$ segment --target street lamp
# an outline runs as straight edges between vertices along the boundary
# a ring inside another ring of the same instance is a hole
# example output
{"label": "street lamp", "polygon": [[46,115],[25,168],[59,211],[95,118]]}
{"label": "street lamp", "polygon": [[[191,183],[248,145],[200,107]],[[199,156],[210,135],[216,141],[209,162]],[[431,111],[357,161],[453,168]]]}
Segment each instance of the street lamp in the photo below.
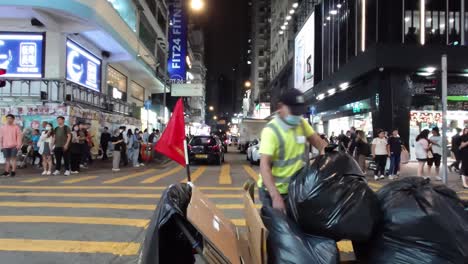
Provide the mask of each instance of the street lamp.
{"label": "street lamp", "polygon": [[213,106],[209,106],[209,111],[214,111],[214,107]]}
{"label": "street lamp", "polygon": [[213,116],[213,120],[217,120],[219,118],[216,116],[217,115]]}
{"label": "street lamp", "polygon": [[192,0],[191,3],[191,8],[196,11],[199,11],[203,9],[204,7],[204,2],[201,0]]}
{"label": "street lamp", "polygon": [[246,88],[250,88],[252,84],[251,85],[251,81],[247,80],[246,82],[245,80],[244,87]]}

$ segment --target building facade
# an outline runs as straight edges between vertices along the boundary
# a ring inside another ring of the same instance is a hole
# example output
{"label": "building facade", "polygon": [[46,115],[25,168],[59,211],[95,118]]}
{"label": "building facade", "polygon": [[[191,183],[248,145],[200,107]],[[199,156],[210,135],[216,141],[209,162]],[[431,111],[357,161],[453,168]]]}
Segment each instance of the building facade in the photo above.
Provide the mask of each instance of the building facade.
{"label": "building facade", "polygon": [[104,126],[114,127],[124,124],[129,126],[154,128],[164,121],[162,109],[151,108],[148,112],[143,108],[144,102],[153,94],[163,93],[167,86],[164,81],[167,77],[167,54],[168,8],[165,1],[147,0],[119,0],[45,1],[17,0],[19,1],[0,1],[0,25],[3,31],[0,36],[2,42],[0,67],[7,69],[7,86],[0,89],[0,107],[3,114],[10,112],[18,115],[24,127],[35,128],[39,120],[45,121],[54,119],[59,114],[66,116],[69,123],[78,122],[89,122],[97,128]]}
{"label": "building facade", "polygon": [[202,96],[190,97],[188,99],[189,121],[193,123],[203,124],[205,123],[206,107],[206,75],[207,71],[204,58],[205,54],[204,37],[203,31],[198,28],[192,28],[189,32],[189,53],[187,62],[189,62],[188,64],[187,83],[196,83],[201,85],[202,89]]}
{"label": "building facade", "polygon": [[266,97],[273,107],[274,108],[283,89],[289,88],[293,86],[293,77],[292,70],[293,70],[294,40],[296,29],[296,15],[298,11],[299,1],[290,0],[286,1],[280,0],[271,0],[271,7],[270,30],[270,70],[270,81],[268,89],[265,90]]}
{"label": "building facade", "polygon": [[[312,8],[300,29],[298,37],[304,29],[306,34],[314,36],[314,47],[305,46],[305,50],[313,50],[313,67],[306,70],[307,62],[296,54],[295,65],[295,79],[306,91],[306,97],[311,107],[312,120],[317,130],[328,135],[341,133],[353,126],[366,132],[371,136],[379,128],[389,131],[393,128],[398,128],[403,139],[412,150],[416,135],[423,129],[442,125],[441,116],[440,84],[441,56],[445,53],[448,57],[449,132],[449,137],[455,128],[468,126],[467,104],[466,99],[468,95],[468,80],[465,72],[468,67],[468,63],[465,59],[468,55],[466,43],[468,1],[460,0],[435,1],[407,0],[403,1],[350,0],[346,1],[324,1]],[[308,73],[312,78],[312,85],[306,84]]]}
{"label": "building facade", "polygon": [[271,2],[266,0],[254,0],[252,3],[252,47],[248,51],[249,56],[250,54],[251,68],[250,86],[251,94],[249,103],[247,106],[249,116],[252,115],[256,105],[260,102],[270,102],[270,97],[268,90],[270,71],[270,6]]}

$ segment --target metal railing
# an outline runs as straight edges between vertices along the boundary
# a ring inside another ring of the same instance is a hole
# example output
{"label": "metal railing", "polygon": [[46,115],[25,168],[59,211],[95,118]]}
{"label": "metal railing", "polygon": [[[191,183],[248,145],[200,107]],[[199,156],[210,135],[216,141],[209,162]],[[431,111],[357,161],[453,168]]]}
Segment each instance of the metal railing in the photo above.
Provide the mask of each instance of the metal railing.
{"label": "metal railing", "polygon": [[98,92],[63,79],[36,79],[26,80],[6,79],[7,85],[0,89],[0,104],[10,104],[16,100],[14,99],[27,99],[34,102],[57,102],[61,103],[65,102],[74,103],[81,105],[86,105],[101,109],[104,111],[113,112],[129,115],[132,108],[130,103],[115,99],[108,95]]}

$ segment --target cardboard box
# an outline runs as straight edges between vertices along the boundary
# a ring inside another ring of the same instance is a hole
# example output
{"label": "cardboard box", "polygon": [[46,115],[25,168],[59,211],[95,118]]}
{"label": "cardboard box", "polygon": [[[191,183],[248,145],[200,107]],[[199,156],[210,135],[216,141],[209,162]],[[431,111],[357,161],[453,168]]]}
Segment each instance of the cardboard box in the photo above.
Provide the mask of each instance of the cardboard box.
{"label": "cardboard box", "polygon": [[187,220],[204,236],[204,257],[211,263],[253,264],[251,257],[249,247],[244,246],[249,244],[245,235],[241,235],[229,219],[204,195],[193,185],[191,201],[187,210]]}

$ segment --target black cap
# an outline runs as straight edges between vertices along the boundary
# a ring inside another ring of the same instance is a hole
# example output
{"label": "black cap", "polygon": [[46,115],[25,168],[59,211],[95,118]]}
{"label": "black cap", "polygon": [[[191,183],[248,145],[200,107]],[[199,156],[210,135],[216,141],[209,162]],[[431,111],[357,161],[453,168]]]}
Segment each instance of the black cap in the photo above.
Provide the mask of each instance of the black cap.
{"label": "black cap", "polygon": [[305,103],[305,99],[303,93],[297,89],[286,89],[282,94],[279,101],[289,107],[293,115],[302,115],[306,113],[307,111],[307,106]]}

